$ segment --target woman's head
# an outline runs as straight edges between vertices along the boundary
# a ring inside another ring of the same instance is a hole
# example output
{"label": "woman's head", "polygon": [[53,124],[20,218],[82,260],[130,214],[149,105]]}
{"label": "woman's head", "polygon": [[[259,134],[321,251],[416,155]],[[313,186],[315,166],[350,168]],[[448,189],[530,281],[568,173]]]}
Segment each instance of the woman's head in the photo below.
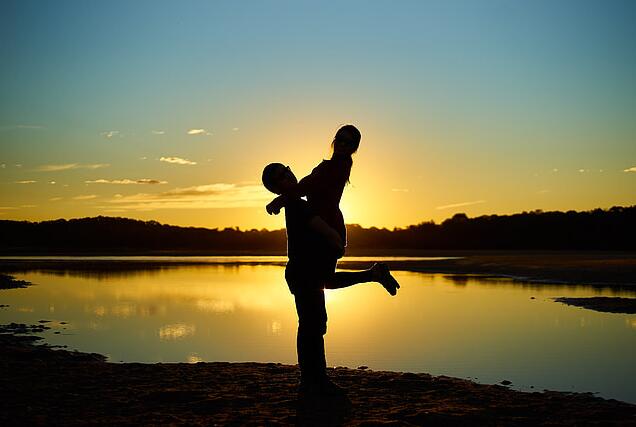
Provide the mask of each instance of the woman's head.
{"label": "woman's head", "polygon": [[339,128],[335,135],[332,145],[334,153],[345,154],[351,155],[357,151],[361,138],[361,133],[354,125],[348,124]]}

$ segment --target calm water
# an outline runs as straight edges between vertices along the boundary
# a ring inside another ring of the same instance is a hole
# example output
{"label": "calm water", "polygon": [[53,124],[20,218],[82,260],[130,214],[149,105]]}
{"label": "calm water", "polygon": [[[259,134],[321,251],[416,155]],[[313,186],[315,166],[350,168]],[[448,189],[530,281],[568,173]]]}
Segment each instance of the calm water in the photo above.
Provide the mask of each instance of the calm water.
{"label": "calm water", "polygon": [[[365,365],[376,370],[424,372],[474,379],[483,383],[496,383],[507,378],[519,389],[599,392],[603,396],[636,403],[636,315],[600,313],[553,302],[552,297],[605,295],[636,297],[633,291],[601,290],[589,287],[536,286],[503,279],[396,272],[402,287],[397,297],[391,298],[379,285],[367,284],[327,292],[329,322],[326,340],[329,365],[355,367]],[[85,351],[105,354],[113,361],[169,362],[228,361],[296,362],[295,348],[296,318],[292,297],[283,279],[283,267],[272,265],[242,265],[234,263],[175,266],[125,271],[36,271],[14,274],[17,278],[31,281],[37,285],[24,289],[0,291],[0,304],[10,304],[0,310],[0,323],[34,323],[42,319],[51,320],[52,329],[43,334],[47,342]]]}

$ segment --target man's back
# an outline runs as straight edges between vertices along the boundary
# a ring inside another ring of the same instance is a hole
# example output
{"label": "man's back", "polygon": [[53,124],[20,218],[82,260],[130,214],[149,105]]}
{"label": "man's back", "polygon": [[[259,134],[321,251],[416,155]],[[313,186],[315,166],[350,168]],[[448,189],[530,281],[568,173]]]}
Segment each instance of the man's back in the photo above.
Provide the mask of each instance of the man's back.
{"label": "man's back", "polygon": [[[306,201],[299,198],[290,199],[285,207],[285,212],[287,235],[287,250],[288,260],[286,275],[297,278],[303,278],[302,282],[306,283],[308,278],[317,282],[316,286],[321,286],[320,280],[333,271],[333,265],[336,259],[333,255],[333,251],[326,246],[324,238],[311,228],[310,221],[316,216]],[[295,294],[295,289],[290,285],[290,290]]]}

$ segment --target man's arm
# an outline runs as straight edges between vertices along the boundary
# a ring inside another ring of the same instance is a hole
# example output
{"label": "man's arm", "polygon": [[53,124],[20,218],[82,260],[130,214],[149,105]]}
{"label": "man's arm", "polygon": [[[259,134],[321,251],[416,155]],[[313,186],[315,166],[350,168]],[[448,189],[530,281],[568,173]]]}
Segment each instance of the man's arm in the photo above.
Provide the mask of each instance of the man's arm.
{"label": "man's arm", "polygon": [[271,214],[277,215],[281,212],[279,211],[286,206],[289,199],[293,199],[307,195],[308,182],[311,182],[306,180],[310,175],[302,179],[296,184],[291,186],[285,193],[280,195],[270,202],[264,207],[268,214],[273,215]]}
{"label": "man's arm", "polygon": [[318,216],[313,216],[309,221],[309,227],[320,235],[334,252],[338,259],[344,255],[344,243],[338,232],[326,223],[323,219]]}
{"label": "man's arm", "polygon": [[288,197],[284,195],[279,195],[266,205],[266,209],[267,213],[271,215],[274,214],[278,215],[279,214],[281,209],[286,206],[288,199]]}

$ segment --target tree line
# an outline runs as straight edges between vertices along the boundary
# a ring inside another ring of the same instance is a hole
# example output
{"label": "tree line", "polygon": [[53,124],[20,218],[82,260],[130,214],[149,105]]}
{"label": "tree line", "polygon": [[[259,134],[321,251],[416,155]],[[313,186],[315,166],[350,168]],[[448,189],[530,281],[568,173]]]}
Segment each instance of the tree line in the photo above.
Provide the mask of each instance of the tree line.
{"label": "tree line", "polygon": [[[544,212],[539,210],[508,215],[487,215],[471,218],[461,212],[438,224],[432,221],[393,230],[373,227],[365,228],[355,224],[348,226],[348,251],[361,252],[368,250],[436,250],[478,250],[482,249],[515,250],[636,250],[636,205],[579,212]],[[0,249],[5,255],[27,253],[94,253],[145,252],[253,253],[284,253],[286,245],[285,230],[241,230],[237,228],[212,229],[166,225],[155,221],[143,221],[126,218],[98,216],[89,218],[35,222],[7,220],[0,221]]]}

